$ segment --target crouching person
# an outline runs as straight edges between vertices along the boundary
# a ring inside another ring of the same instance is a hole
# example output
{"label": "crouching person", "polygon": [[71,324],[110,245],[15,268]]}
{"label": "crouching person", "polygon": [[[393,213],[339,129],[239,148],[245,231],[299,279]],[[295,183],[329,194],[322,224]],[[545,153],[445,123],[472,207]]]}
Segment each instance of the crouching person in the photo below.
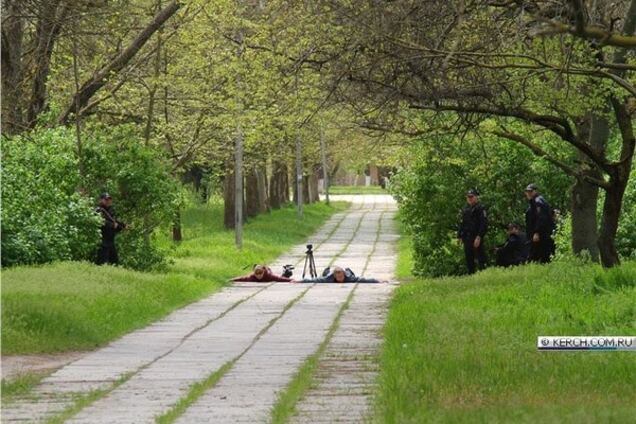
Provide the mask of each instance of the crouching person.
{"label": "crouching person", "polygon": [[270,268],[264,265],[255,265],[251,274],[234,278],[232,281],[237,282],[290,282],[293,281],[289,278],[281,276],[274,274]]}
{"label": "crouching person", "polygon": [[508,236],[506,241],[503,245],[496,247],[496,262],[497,266],[507,267],[522,264],[527,262],[529,256],[530,244],[525,234],[521,230],[519,224],[513,223],[508,225],[507,232]]}
{"label": "crouching person", "polygon": [[331,272],[328,267],[321,277],[310,279],[304,279],[297,282],[303,283],[380,283],[378,279],[356,276],[351,269],[337,266]]}

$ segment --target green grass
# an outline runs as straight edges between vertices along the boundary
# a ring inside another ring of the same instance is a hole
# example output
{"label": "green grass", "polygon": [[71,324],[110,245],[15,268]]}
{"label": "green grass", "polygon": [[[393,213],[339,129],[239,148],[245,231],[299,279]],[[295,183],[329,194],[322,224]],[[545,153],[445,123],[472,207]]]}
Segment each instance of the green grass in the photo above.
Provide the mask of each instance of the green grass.
{"label": "green grass", "polygon": [[329,189],[329,193],[334,195],[343,194],[389,194],[386,190],[379,186],[331,186]]}
{"label": "green grass", "polygon": [[407,229],[397,213],[395,219],[396,223],[400,229],[401,236],[398,242],[398,251],[399,253],[396,268],[396,276],[398,280],[404,283],[413,280],[412,269],[413,271],[414,263],[412,252],[412,236],[407,233]]}
{"label": "green grass", "polygon": [[1,387],[2,399],[1,397],[2,404],[8,403],[19,397],[26,395],[48,374],[46,373],[41,373],[27,372],[14,377],[9,380],[7,379],[2,379]]}
{"label": "green grass", "polygon": [[[474,276],[436,279],[416,279],[398,288],[392,301],[385,329],[385,341],[382,353],[375,421],[385,423],[417,423],[440,422],[464,423],[529,422],[632,422],[636,414],[636,393],[633,386],[636,373],[636,355],[632,352],[537,352],[536,343],[538,335],[636,335],[636,261],[604,272],[595,265],[578,263],[554,263],[546,266],[532,265],[510,269],[489,269]],[[405,278],[411,268],[409,242],[406,237],[400,244],[399,275]]]}
{"label": "green grass", "polygon": [[235,249],[233,232],[222,228],[222,205],[214,205],[191,208],[183,215],[184,241],[171,253],[175,261],[166,272],[144,273],[108,266],[100,267],[87,263],[64,262],[40,266],[18,267],[2,271],[2,354],[46,353],[93,349],[137,328],[142,327],[164,316],[174,309],[192,302],[222,287],[230,277],[244,273],[255,263],[270,261],[294,244],[301,242],[335,212],[346,209],[345,203],[335,203],[330,206],[315,204],[306,206],[304,219],[298,221],[295,209],[290,206],[253,219],[245,226],[243,251]]}

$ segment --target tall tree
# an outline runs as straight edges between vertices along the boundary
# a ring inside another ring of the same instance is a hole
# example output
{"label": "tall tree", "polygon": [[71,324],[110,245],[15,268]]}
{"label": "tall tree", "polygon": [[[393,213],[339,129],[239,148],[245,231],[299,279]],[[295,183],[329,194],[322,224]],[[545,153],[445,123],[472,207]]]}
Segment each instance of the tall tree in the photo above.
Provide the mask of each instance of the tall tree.
{"label": "tall tree", "polygon": [[[573,177],[599,187],[605,192],[602,216],[597,243],[603,265],[612,266],[620,262],[614,244],[624,193],[631,169],[635,146],[632,117],[635,90],[632,77],[625,77],[636,69],[627,59],[634,52],[628,43],[614,41],[632,39],[636,22],[636,1],[596,1],[592,2],[546,1],[425,1],[402,0],[389,3],[371,1],[359,4],[320,2],[322,14],[336,30],[332,38],[318,33],[315,38],[323,41],[314,59],[324,58],[328,63],[333,84],[338,83],[338,96],[372,121],[404,107],[422,111],[428,131],[448,131],[446,119],[438,119],[435,114],[458,114],[462,127],[477,131],[487,131],[527,147]],[[575,124],[589,113],[606,116],[620,137],[619,153],[614,157],[608,148],[600,150],[589,142],[589,132]],[[604,33],[619,34],[604,42],[590,32],[587,16],[600,15]],[[532,131],[549,133],[547,144],[513,130],[512,122],[522,122]],[[574,166],[568,158],[577,151],[592,168]],[[558,21],[577,31],[545,31],[546,22],[551,25]],[[481,125],[486,117],[496,117],[496,126]],[[615,30],[617,21],[621,22],[621,31]]]}

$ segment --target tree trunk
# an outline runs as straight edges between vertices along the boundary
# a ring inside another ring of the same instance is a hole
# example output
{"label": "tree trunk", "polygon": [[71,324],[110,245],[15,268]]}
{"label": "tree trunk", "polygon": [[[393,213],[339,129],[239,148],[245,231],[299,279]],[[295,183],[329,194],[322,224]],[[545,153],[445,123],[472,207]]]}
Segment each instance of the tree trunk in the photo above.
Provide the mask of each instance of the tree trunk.
{"label": "tree trunk", "polygon": [[224,222],[225,228],[229,229],[233,229],[235,225],[235,180],[234,173],[228,169],[230,169],[229,166],[224,178]]}
{"label": "tree trunk", "polygon": [[[633,131],[632,117],[625,102],[620,102],[616,97],[611,97],[610,101],[622,139],[620,159],[613,167],[615,172],[610,177],[611,188],[606,190],[602,219],[598,242],[602,266],[610,267],[620,264],[620,259],[615,247],[615,238],[619,223],[624,193],[631,173],[634,153],[636,149],[636,138]],[[636,29],[636,0],[632,0],[627,12],[623,25],[623,34],[632,35]],[[613,63],[626,63],[628,53],[627,49],[616,49],[613,58]],[[618,70],[610,71],[619,76],[624,76],[624,71]]]}
{"label": "tree trunk", "polygon": [[182,237],[181,216],[180,209],[178,206],[175,210],[174,220],[173,221],[172,234],[172,238],[174,242],[178,242],[182,241]]}
{"label": "tree trunk", "polygon": [[296,159],[295,190],[295,201],[297,205],[297,213],[299,217],[303,218],[303,204],[304,180],[303,175],[302,152],[302,146],[299,134],[296,137]]}
{"label": "tree trunk", "polygon": [[[157,34],[157,43],[154,66],[154,75],[155,79],[149,89],[149,94],[146,125],[144,131],[144,137],[146,146],[149,145],[152,132],[154,115],[156,94],[158,87],[157,79],[158,79],[161,73],[162,33],[161,28]],[[161,0],[157,0],[155,6],[155,13],[161,9]]]}
{"label": "tree trunk", "polygon": [[256,168],[258,193],[259,203],[259,213],[265,213],[269,212],[270,208],[269,204],[267,171],[265,164],[263,164]]}
{"label": "tree trunk", "polygon": [[369,167],[369,174],[371,178],[371,185],[379,185],[379,170],[376,164],[370,164]]}
{"label": "tree trunk", "polygon": [[598,244],[602,265],[607,268],[620,264],[620,259],[614,243],[619,222],[623,196],[627,184],[614,183],[611,190],[606,190],[603,210],[603,214],[598,241]]}
{"label": "tree trunk", "polygon": [[309,176],[303,174],[302,179],[302,200],[303,204],[307,204],[311,203],[311,200],[309,186]]}
{"label": "tree trunk", "polygon": [[283,174],[281,177],[281,181],[282,183],[280,189],[279,195],[283,205],[289,204],[290,200],[290,192],[291,194],[290,181],[288,167],[286,164],[283,164],[283,168],[282,170]]}
{"label": "tree trunk", "polygon": [[321,153],[321,162],[323,178],[323,185],[325,196],[326,204],[329,205],[330,203],[329,191],[330,181],[329,171],[327,162],[326,151],[326,143],[324,133],[324,129],[321,125],[320,147]]}
{"label": "tree trunk", "polygon": [[[599,257],[598,246],[598,234],[597,211],[599,187],[582,179],[578,179],[572,188],[572,249],[575,254],[579,254],[583,251],[588,251],[594,261],[598,261]],[[578,127],[579,139],[584,140],[597,151],[605,151],[609,136],[609,125],[606,118],[589,113]],[[602,174],[585,155],[579,152],[578,157],[584,168],[579,172],[602,180]]]}
{"label": "tree trunk", "polygon": [[571,195],[572,209],[572,249],[575,254],[580,254],[584,251],[588,251],[594,261],[598,261],[599,255],[597,242],[598,238],[597,225],[597,215],[596,215],[599,190],[597,186],[582,180],[577,180],[573,186]]}
{"label": "tree trunk", "polygon": [[238,126],[236,138],[235,153],[234,176],[235,176],[234,189],[235,215],[234,213],[235,244],[237,248],[241,249],[243,240],[243,224],[245,220],[246,212],[245,208],[247,203],[244,200],[244,191],[243,164],[243,155],[244,151],[243,146],[243,134],[239,124]]}
{"label": "tree trunk", "polygon": [[22,94],[21,96],[23,72],[22,67],[24,20],[20,5],[22,0],[14,0],[10,1],[3,1],[3,6],[1,48],[1,60],[2,70],[1,74],[2,86],[2,133],[8,135],[15,134],[24,128],[22,109]]}
{"label": "tree trunk", "polygon": [[66,1],[56,0],[43,2],[39,13],[37,26],[35,35],[37,42],[34,53],[35,67],[32,84],[31,97],[27,110],[27,123],[30,128],[33,128],[37,122],[38,115],[45,109],[47,96],[47,85],[50,68],[51,58],[55,44],[68,11],[68,5]]}
{"label": "tree trunk", "polygon": [[280,162],[274,162],[273,165],[272,176],[271,174],[269,189],[269,199],[271,207],[277,209],[281,207],[285,202],[282,194],[287,176],[287,170],[284,164]]}
{"label": "tree trunk", "polygon": [[253,217],[258,215],[260,211],[258,185],[258,178],[257,171],[255,167],[251,167],[245,178],[246,213],[247,217]]}
{"label": "tree trunk", "polygon": [[[81,117],[78,115],[75,116],[76,144],[76,150],[78,162],[78,170],[80,177],[80,187],[78,187],[79,191],[85,193],[86,191],[83,185],[86,174],[84,166],[84,160],[83,145],[81,135]],[[77,41],[74,37],[73,42],[73,70],[75,86],[76,90],[79,86],[79,69],[78,64]]]}
{"label": "tree trunk", "polygon": [[318,176],[316,170],[309,175],[308,180],[309,203],[319,202],[318,183]]}
{"label": "tree trunk", "polygon": [[[275,170],[276,176],[273,175],[272,183],[276,185],[274,187],[270,186],[270,193],[275,193],[276,200],[278,207],[282,206],[289,203],[290,198],[289,175],[288,166],[284,162],[280,162],[275,165]],[[273,199],[270,199],[270,202],[273,202]]]}
{"label": "tree trunk", "polygon": [[611,101],[621,135],[622,141],[620,159],[612,165],[609,182],[610,186],[606,189],[602,219],[598,242],[602,265],[608,268],[620,264],[620,259],[615,247],[615,238],[619,223],[623,199],[632,168],[633,158],[636,148],[636,138],[634,134],[632,121],[627,104],[613,97]]}

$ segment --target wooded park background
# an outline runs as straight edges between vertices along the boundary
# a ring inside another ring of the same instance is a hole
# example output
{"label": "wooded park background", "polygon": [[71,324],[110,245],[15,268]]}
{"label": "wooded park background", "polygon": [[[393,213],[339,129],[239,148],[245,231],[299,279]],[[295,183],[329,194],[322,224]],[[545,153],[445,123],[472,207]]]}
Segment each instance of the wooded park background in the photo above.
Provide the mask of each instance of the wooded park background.
{"label": "wooded park background", "polygon": [[318,180],[344,169],[360,172],[370,163],[392,169],[391,189],[400,202],[403,220],[414,236],[415,266],[419,273],[438,275],[460,272],[461,259],[452,243],[457,213],[467,187],[479,187],[491,216],[490,246],[501,240],[505,223],[523,218],[523,186],[534,181],[564,217],[558,240],[560,255],[583,255],[610,268],[636,253],[636,190],[633,158],[636,147],[633,124],[636,111],[636,0],[523,0],[329,1],[261,0],[213,1],[3,0],[2,5],[2,239],[3,265],[31,264],[63,259],[90,259],[98,237],[98,224],[91,209],[100,191],[112,192],[119,214],[135,228],[120,238],[126,266],[144,269],[160,265],[165,255],[153,240],[157,233],[170,231],[179,241],[181,211],[190,202],[224,201],[226,226],[240,232],[242,221],[301,197],[301,203],[318,201]]}

